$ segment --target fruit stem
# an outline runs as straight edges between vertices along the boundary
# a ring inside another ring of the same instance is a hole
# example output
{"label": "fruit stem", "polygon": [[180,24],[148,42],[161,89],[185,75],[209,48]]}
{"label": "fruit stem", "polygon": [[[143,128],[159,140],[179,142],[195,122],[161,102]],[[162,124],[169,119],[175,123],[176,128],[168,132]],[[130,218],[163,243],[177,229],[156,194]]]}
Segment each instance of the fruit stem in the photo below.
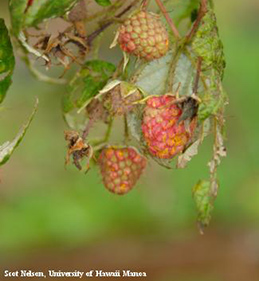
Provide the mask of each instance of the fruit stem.
{"label": "fruit stem", "polygon": [[122,58],[119,63],[116,70],[113,75],[112,78],[114,80],[120,76],[123,71],[123,67],[124,59]]}
{"label": "fruit stem", "polygon": [[207,0],[201,0],[200,7],[197,18],[193,25],[191,30],[190,31],[186,36],[186,44],[190,42],[195,34],[203,17],[204,17],[208,10],[207,7]]}
{"label": "fruit stem", "polygon": [[82,138],[85,142],[85,140],[88,135],[91,128],[95,121],[95,118],[91,118],[91,120],[90,118],[86,124],[85,129],[84,129],[82,134]]}
{"label": "fruit stem", "polygon": [[[185,48],[184,51],[184,53],[190,61],[193,67],[195,67],[195,63],[193,58],[192,58],[191,54],[187,48]],[[205,90],[205,91],[209,91],[207,84],[205,80],[204,74],[201,71],[200,74],[200,78],[203,84],[203,86]]]}
{"label": "fruit stem", "polygon": [[129,132],[127,117],[126,113],[125,115],[124,113],[124,130],[125,144],[127,145],[130,139]]}
{"label": "fruit stem", "polygon": [[150,0],[143,0],[142,3],[142,9],[145,11],[146,10],[148,5],[149,5]]}
{"label": "fruit stem", "polygon": [[181,38],[180,34],[175,25],[173,21],[166,10],[166,8],[165,7],[161,1],[162,0],[155,0],[159,8],[163,14],[171,29],[176,39],[180,39]]}
{"label": "fruit stem", "polygon": [[98,146],[107,142],[108,142],[108,141],[110,137],[111,132],[113,123],[113,119],[111,118],[108,124],[106,132],[104,138],[94,141],[91,142],[91,144],[96,150],[96,146]]}
{"label": "fruit stem", "polygon": [[144,62],[142,65],[138,66],[135,72],[130,79],[130,83],[135,84],[135,83],[140,75],[141,75],[142,71],[143,71],[147,64],[147,62]]}

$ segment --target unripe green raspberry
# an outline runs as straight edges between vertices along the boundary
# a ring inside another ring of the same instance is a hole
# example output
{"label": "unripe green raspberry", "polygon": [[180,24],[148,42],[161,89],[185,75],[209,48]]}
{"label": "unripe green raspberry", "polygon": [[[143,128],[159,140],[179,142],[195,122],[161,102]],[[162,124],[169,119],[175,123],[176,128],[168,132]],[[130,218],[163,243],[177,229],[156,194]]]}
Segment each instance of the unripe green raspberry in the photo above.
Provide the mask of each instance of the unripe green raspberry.
{"label": "unripe green raspberry", "polygon": [[98,161],[101,171],[103,182],[106,188],[110,191],[117,194],[122,195],[128,193],[134,186],[138,180],[142,173],[146,165],[146,158],[140,155],[135,148],[131,147],[116,147],[113,146],[103,149],[99,157]]}
{"label": "unripe green raspberry", "polygon": [[166,29],[158,15],[151,13],[142,11],[129,17],[119,29],[119,33],[118,40],[120,46],[122,50],[126,52],[149,61],[151,60],[158,59],[165,55],[167,53],[169,45],[169,37]]}

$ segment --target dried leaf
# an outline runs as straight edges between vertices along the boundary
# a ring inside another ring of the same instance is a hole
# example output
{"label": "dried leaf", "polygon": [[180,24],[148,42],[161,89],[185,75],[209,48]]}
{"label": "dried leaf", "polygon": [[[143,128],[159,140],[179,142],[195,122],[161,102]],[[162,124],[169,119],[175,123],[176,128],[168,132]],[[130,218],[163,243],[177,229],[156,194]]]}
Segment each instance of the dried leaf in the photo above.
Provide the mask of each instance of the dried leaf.
{"label": "dried leaf", "polygon": [[192,159],[192,157],[198,154],[198,148],[200,144],[200,140],[196,140],[191,146],[187,148],[185,152],[178,157],[177,162],[177,168],[181,168],[182,169],[186,167],[188,162]]}

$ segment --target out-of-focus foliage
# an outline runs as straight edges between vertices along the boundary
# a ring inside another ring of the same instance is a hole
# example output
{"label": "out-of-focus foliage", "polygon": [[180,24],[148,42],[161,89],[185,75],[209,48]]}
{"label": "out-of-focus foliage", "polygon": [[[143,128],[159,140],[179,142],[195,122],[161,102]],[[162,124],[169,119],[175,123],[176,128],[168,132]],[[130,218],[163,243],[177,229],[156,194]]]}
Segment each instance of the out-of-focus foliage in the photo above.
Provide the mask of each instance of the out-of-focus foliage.
{"label": "out-of-focus foliage", "polygon": [[8,31],[5,25],[4,19],[0,19],[0,105],[3,100],[12,82],[12,76],[15,64],[15,59],[14,57],[12,45],[9,36]]}
{"label": "out-of-focus foliage", "polygon": [[111,1],[109,0],[95,0],[97,4],[98,3],[100,5],[106,7],[104,6],[108,6],[111,5]]}
{"label": "out-of-focus foliage", "polygon": [[10,12],[11,16],[12,26],[14,34],[18,35],[21,30],[28,27],[35,26],[43,21],[43,20],[64,15],[64,13],[74,5],[79,0],[54,0],[56,1],[48,0],[35,0],[31,1],[25,0],[10,0],[9,3]]}

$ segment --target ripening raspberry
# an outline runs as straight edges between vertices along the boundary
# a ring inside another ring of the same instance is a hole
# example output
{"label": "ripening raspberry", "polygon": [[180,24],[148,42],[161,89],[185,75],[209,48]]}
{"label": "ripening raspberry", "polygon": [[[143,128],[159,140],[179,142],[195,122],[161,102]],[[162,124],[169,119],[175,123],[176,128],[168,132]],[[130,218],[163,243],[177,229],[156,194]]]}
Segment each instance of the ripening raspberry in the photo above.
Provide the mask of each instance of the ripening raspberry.
{"label": "ripening raspberry", "polygon": [[181,107],[175,103],[177,97],[169,95],[162,95],[164,96],[151,97],[147,100],[143,115],[142,128],[143,135],[150,153],[154,156],[158,158],[165,159],[170,159],[179,153],[183,151],[186,146],[189,142],[192,136],[196,126],[196,117],[191,122],[189,128],[185,127],[184,121],[178,122],[179,118],[181,117],[182,111]]}
{"label": "ripening raspberry", "polygon": [[100,166],[103,182],[106,188],[110,191],[114,193],[122,195],[127,193],[133,188],[140,177],[142,173],[146,166],[146,158],[139,154],[135,148],[131,147],[116,147],[113,146],[103,149],[99,157],[98,162]]}
{"label": "ripening raspberry", "polygon": [[158,15],[151,13],[142,11],[129,17],[119,29],[118,42],[122,50],[126,52],[149,61],[151,60],[158,59],[165,55],[167,53],[169,46],[169,37],[166,29]]}

